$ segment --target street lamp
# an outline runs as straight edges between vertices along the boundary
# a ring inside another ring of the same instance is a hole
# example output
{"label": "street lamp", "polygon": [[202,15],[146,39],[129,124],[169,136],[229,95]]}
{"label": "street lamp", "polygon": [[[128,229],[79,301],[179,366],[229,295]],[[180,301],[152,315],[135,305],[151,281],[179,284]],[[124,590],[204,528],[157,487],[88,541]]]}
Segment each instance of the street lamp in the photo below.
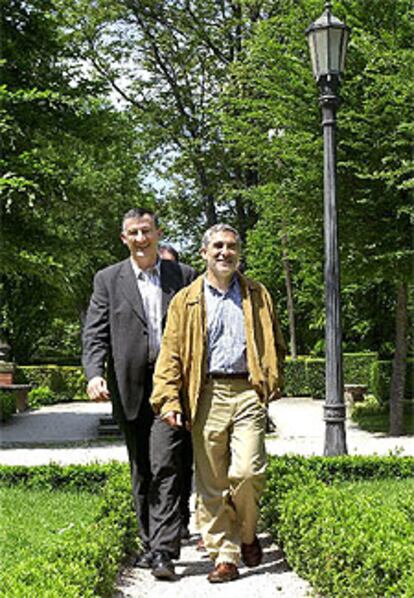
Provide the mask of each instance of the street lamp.
{"label": "street lamp", "polygon": [[341,74],[344,68],[346,49],[350,31],[348,27],[331,14],[331,2],[326,2],[322,16],[309,26],[306,32],[308,39],[314,75],[320,89],[320,103],[322,110],[322,120],[324,140],[324,226],[325,248],[325,289],[326,323],[325,327],[326,383],[324,418],[326,425],[324,455],[342,455],[347,453],[345,423],[346,414],[344,401],[341,339],[339,263],[337,220],[336,151],[336,112],[339,101],[338,94]]}

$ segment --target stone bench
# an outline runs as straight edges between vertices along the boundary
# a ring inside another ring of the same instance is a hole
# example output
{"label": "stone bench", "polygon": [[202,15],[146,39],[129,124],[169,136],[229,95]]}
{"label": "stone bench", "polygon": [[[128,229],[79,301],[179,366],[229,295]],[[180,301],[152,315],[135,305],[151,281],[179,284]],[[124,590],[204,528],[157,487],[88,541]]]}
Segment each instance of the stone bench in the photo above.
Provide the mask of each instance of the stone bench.
{"label": "stone bench", "polygon": [[32,386],[27,384],[6,384],[0,383],[0,391],[8,392],[14,394],[16,398],[16,409],[18,413],[25,411],[28,407],[28,393],[32,388]]}

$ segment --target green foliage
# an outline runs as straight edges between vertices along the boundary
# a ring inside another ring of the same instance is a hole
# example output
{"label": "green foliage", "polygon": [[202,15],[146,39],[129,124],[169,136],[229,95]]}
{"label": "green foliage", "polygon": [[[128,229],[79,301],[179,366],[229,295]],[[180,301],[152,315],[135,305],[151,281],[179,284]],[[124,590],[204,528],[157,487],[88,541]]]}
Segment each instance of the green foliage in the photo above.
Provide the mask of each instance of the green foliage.
{"label": "green foliage", "polygon": [[[412,577],[414,552],[412,544],[413,524],[412,500],[414,472],[414,458],[394,456],[384,457],[346,456],[338,457],[306,457],[291,455],[270,458],[267,471],[267,484],[262,499],[261,511],[264,525],[281,544],[289,562],[297,572],[310,581],[315,591],[327,596],[347,596],[357,598],[361,596],[410,596],[412,592]],[[388,538],[390,542],[390,552],[388,555]],[[373,479],[378,482],[372,487]]]}
{"label": "green foliage", "polygon": [[284,373],[285,377],[285,381],[283,393],[287,396],[309,396],[311,393],[308,385],[306,367],[307,357],[301,356],[294,360],[287,358],[285,365],[285,369]]}
{"label": "green foliage", "polygon": [[[320,358],[314,358],[305,356],[301,356],[296,360],[287,359],[285,367],[285,384],[284,393],[288,396],[311,396],[316,399],[322,399],[325,395],[325,360]],[[347,353],[343,354],[343,362],[344,378],[345,384],[365,384],[369,390],[374,388],[375,367],[377,363],[377,353],[373,352],[351,354]]]}
{"label": "green foliage", "polygon": [[[287,328],[282,255],[290,261],[299,352],[321,352],[324,325],[323,282],[323,219],[322,140],[317,88],[312,78],[304,30],[319,15],[323,5],[315,0],[298,3],[283,0],[273,4],[268,19],[258,20],[239,60],[231,68],[231,76],[221,95],[221,124],[229,154],[241,168],[249,168],[256,176],[256,183],[241,185],[237,179],[227,184],[225,195],[240,194],[254,205],[259,218],[248,234],[247,263],[249,272],[269,286],[281,311],[283,324]],[[413,187],[412,137],[413,127],[411,104],[414,91],[412,72],[413,7],[411,0],[372,0],[368,4],[352,0],[332,5],[334,14],[348,22],[352,31],[341,95],[343,100],[338,115],[338,165],[343,337],[346,350],[375,349],[388,356],[394,344],[393,316],[398,283],[410,280],[413,251],[411,227],[413,212],[410,191]]]}
{"label": "green foliage", "polygon": [[49,389],[50,393],[47,404],[49,405],[53,396],[53,402],[63,402],[75,400],[85,401],[89,400],[86,392],[86,381],[83,370],[81,366],[67,366],[46,365],[42,366],[17,366],[15,374],[16,382],[30,384],[34,387],[33,392],[39,401],[38,391],[34,392],[39,387],[44,387]]}
{"label": "green foliage", "polygon": [[412,497],[414,489],[414,480],[389,480],[374,484],[367,482],[329,487],[321,484],[317,487],[301,486],[288,493],[283,504],[280,523],[280,534],[283,538],[283,548],[289,563],[301,575],[305,576],[316,590],[324,595],[354,597],[363,595],[367,597],[388,596],[411,596],[414,589],[414,547],[412,541],[414,530],[414,521],[412,515]]}
{"label": "green foliage", "polygon": [[107,482],[111,475],[121,473],[126,471],[127,466],[115,462],[105,465],[72,465],[63,467],[56,464],[52,464],[45,466],[0,466],[0,485],[10,486],[21,485],[37,489],[58,489],[77,490],[82,491],[89,490],[93,492],[99,491]]}
{"label": "green foliage", "polygon": [[20,486],[16,487],[0,488],[0,500],[2,507],[2,517],[0,523],[0,540],[2,548],[2,581],[0,585],[5,593],[7,587],[10,596],[16,596],[17,592],[12,583],[4,582],[8,578],[13,577],[13,571],[18,564],[30,562],[34,554],[48,554],[52,544],[55,550],[59,544],[64,544],[73,532],[78,536],[83,528],[91,524],[96,514],[100,498],[98,494],[89,492],[78,492],[39,490]]}
{"label": "green foliage", "polygon": [[2,2],[1,20],[2,50],[0,100],[0,127],[2,131],[1,177],[0,182],[2,236],[0,250],[0,317],[2,333],[7,337],[16,360],[24,363],[44,345],[57,320],[75,323],[84,311],[91,288],[93,271],[123,255],[119,237],[119,225],[123,212],[133,204],[147,199],[140,190],[141,144],[134,131],[134,118],[132,113],[115,111],[107,99],[108,88],[94,82],[93,72],[80,63],[78,51],[69,41],[65,25],[55,3],[41,0]]}
{"label": "green foliage", "polygon": [[[389,403],[381,403],[374,395],[369,395],[364,402],[355,404],[351,414],[352,420],[356,422],[361,429],[371,432],[389,433],[389,420],[390,416],[389,409]],[[405,401],[403,408],[403,426],[401,431],[403,434],[414,435],[414,401]]]}
{"label": "green foliage", "polygon": [[[373,394],[382,402],[389,402],[392,372],[392,362],[388,360],[381,360],[374,364],[373,375]],[[414,400],[414,358],[407,358],[407,366],[405,384],[405,391],[404,395],[407,400]]]}
{"label": "green foliage", "polygon": [[29,391],[28,396],[28,406],[33,409],[39,408],[40,406],[53,404],[57,402],[55,394],[49,387],[45,386],[40,386]]}
{"label": "green foliage", "polygon": [[14,568],[6,574],[2,587],[2,596],[27,596],[31,595],[81,597],[111,595],[120,563],[126,551],[136,548],[136,520],[131,499],[129,472],[127,466],[114,463],[106,466],[79,466],[61,467],[54,465],[33,468],[13,467],[0,467],[0,478],[2,485],[10,486],[16,484],[21,488],[60,490],[81,489],[96,493],[99,487],[100,501],[89,521],[77,526],[67,526],[64,532],[42,547],[42,551],[20,562],[15,562]]}
{"label": "green foliage", "polygon": [[13,393],[0,390],[0,421],[4,422],[8,421],[11,417],[16,411],[16,398]]}
{"label": "green foliage", "polygon": [[306,457],[295,455],[289,455],[282,457],[270,457],[267,470],[267,482],[265,491],[263,495],[261,512],[266,528],[274,534],[276,538],[280,539],[278,529],[282,503],[290,491],[299,488],[304,485],[321,484],[321,483],[330,485],[335,482],[380,479],[402,479],[414,477],[414,457],[402,457],[396,456],[380,457],[376,456]]}
{"label": "green foliage", "polygon": [[343,353],[343,370],[345,383],[356,384],[362,384],[367,386],[369,391],[373,391],[373,370],[378,359],[378,354],[375,352],[366,352],[362,353]]}
{"label": "green foliage", "polygon": [[316,359],[308,358],[306,366],[307,383],[310,391],[310,395],[315,399],[323,399],[325,396],[325,359]]}

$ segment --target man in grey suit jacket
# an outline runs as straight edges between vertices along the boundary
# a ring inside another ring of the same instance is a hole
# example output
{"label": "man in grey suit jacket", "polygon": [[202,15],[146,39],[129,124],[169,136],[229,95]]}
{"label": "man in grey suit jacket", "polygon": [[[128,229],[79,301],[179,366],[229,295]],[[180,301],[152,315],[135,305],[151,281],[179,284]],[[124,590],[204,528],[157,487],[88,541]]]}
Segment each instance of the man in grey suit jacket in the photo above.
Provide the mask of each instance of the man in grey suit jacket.
{"label": "man in grey suit jacket", "polygon": [[111,398],[114,416],[122,429],[126,442],[131,470],[132,488],[143,551],[136,563],[139,567],[150,568],[157,578],[172,579],[175,575],[172,559],[178,558],[180,546],[180,494],[182,482],[180,455],[185,433],[182,428],[171,428],[162,418],[154,417],[149,401],[152,389],[152,375],[159,348],[168,305],[174,294],[196,277],[196,272],[188,266],[172,261],[160,260],[157,252],[159,239],[161,235],[156,216],[152,211],[144,208],[134,208],[124,215],[121,239],[130,251],[130,258],[98,271],[94,280],[94,288],[87,314],[83,335],[83,363],[88,381],[87,392],[91,399],[97,401]]}

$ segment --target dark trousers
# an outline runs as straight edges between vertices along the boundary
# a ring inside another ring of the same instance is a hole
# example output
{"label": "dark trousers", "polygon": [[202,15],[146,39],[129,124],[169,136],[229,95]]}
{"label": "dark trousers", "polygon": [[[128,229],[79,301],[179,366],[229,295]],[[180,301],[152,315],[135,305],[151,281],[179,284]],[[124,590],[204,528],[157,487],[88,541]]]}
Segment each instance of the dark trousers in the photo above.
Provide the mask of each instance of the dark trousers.
{"label": "dark trousers", "polygon": [[161,552],[172,558],[179,558],[180,546],[180,528],[182,524],[188,524],[189,516],[189,499],[191,492],[192,464],[192,455],[191,434],[182,428],[172,428],[158,417],[154,417],[148,399],[142,406],[136,420],[119,422],[125,438],[130,463],[132,490],[140,537],[145,551],[154,553]]}

